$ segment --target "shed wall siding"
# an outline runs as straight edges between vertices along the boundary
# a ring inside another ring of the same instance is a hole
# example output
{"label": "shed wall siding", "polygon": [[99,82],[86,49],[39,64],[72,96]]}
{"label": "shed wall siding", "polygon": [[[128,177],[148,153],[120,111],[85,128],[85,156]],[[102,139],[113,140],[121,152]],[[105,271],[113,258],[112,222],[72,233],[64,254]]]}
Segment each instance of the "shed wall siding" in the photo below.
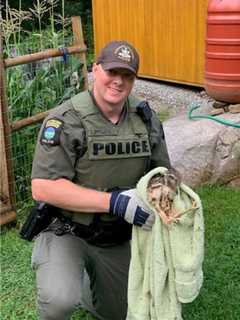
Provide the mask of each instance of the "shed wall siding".
{"label": "shed wall siding", "polygon": [[118,0],[93,0],[93,15],[94,31],[95,53],[98,54],[101,47],[110,40],[126,40],[132,43],[137,49],[141,58],[141,62],[139,75],[143,77],[154,78],[163,80],[203,86],[205,38],[207,6],[207,0]]}

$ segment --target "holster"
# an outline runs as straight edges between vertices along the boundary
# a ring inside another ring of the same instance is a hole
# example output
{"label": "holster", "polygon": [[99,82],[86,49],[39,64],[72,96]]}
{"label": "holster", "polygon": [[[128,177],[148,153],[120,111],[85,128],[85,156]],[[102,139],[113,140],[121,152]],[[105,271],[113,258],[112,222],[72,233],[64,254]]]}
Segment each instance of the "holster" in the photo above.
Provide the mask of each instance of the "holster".
{"label": "holster", "polygon": [[54,219],[55,218],[59,216],[59,209],[46,203],[42,202],[38,202],[31,210],[19,233],[20,237],[25,240],[30,241],[42,231],[48,227]]}

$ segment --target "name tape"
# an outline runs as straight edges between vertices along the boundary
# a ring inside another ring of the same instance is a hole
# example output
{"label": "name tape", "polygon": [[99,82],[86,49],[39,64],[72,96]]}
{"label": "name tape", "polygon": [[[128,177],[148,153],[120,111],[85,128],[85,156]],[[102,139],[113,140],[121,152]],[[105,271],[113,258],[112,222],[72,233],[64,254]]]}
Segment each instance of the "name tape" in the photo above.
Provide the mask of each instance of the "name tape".
{"label": "name tape", "polygon": [[147,139],[145,140],[126,141],[120,142],[91,142],[90,144],[89,153],[90,159],[97,159],[116,158],[120,158],[142,156],[148,156],[151,154],[149,142]]}

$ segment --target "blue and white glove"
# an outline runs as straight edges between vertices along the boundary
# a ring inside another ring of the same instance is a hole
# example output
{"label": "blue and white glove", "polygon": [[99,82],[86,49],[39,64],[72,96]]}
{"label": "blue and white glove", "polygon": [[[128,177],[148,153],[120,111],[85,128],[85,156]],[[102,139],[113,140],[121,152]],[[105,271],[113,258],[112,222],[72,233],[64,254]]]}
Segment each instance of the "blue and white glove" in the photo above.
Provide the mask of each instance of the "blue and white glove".
{"label": "blue and white glove", "polygon": [[141,199],[137,194],[136,189],[132,189],[125,191],[115,191],[111,193],[110,204],[110,208],[109,213],[121,217],[131,224],[141,227],[145,230],[150,231],[155,220],[155,216],[153,212],[149,210]]}

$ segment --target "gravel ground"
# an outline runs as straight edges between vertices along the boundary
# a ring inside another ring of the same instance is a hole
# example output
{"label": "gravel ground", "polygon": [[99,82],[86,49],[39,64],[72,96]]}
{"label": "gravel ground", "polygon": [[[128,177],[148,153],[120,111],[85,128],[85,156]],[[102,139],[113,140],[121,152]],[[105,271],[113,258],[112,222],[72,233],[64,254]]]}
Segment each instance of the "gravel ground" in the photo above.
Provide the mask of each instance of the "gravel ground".
{"label": "gravel ground", "polygon": [[[202,88],[197,88],[190,86],[183,85],[172,83],[168,83],[160,81],[155,80],[137,79],[134,84],[133,93],[140,97],[147,100],[152,108],[157,112],[161,112],[166,114],[166,118],[174,116],[181,113],[185,113],[189,108],[190,104],[194,102],[200,104],[202,112],[209,110],[213,100],[210,98]],[[89,73],[89,82],[91,86],[92,80],[92,75],[93,74]]]}
{"label": "gravel ground", "polygon": [[212,105],[212,100],[206,93],[202,88],[197,88],[189,86],[172,83],[167,83],[160,81],[140,79],[137,79],[134,88],[133,93],[146,99],[150,104],[153,109],[157,112],[161,111],[165,111],[169,112],[170,116],[174,116],[177,114],[186,112],[189,108],[190,104],[194,102],[200,105],[201,107],[208,108],[211,103]]}

